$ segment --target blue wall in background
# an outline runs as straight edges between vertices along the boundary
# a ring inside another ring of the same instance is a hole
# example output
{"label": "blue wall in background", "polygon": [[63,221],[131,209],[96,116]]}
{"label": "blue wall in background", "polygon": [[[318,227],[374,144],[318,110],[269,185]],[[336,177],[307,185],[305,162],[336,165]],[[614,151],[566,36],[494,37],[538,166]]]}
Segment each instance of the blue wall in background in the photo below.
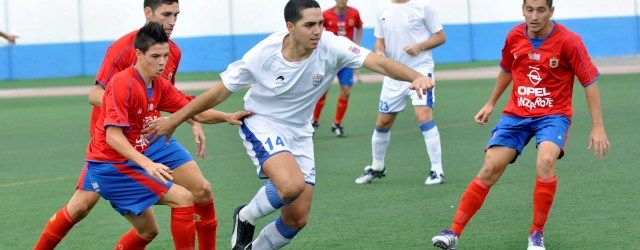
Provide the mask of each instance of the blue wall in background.
{"label": "blue wall in background", "polygon": [[[105,51],[111,41],[58,44],[20,45],[9,47],[0,47],[0,80],[94,75],[102,61]],[[582,37],[592,57],[627,56],[640,55],[640,21],[638,16],[560,20],[558,21]],[[489,60],[499,60],[506,33],[519,22],[501,23],[444,25],[447,36],[447,43],[434,51],[435,63],[452,62],[463,62]],[[223,71],[230,62],[239,59],[247,50],[269,34],[253,34],[249,35],[192,37],[174,39],[182,49],[182,59],[178,69],[182,72]],[[373,50],[374,44],[373,29],[369,28],[363,31],[362,45]]]}

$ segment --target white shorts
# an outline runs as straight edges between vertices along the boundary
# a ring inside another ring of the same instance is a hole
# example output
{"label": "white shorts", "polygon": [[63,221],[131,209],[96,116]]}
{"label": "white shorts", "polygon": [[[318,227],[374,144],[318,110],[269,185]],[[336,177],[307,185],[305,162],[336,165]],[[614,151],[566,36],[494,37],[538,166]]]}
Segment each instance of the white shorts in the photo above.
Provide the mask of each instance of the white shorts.
{"label": "white shorts", "polygon": [[432,90],[428,91],[426,95],[419,99],[417,93],[413,90],[409,89],[411,83],[403,81],[399,81],[388,77],[384,77],[382,89],[380,94],[379,105],[379,113],[397,113],[404,110],[405,106],[405,98],[410,97],[413,106],[426,106],[432,108],[435,102],[435,86]]}
{"label": "white shorts", "polygon": [[243,121],[243,125],[240,126],[239,133],[248,154],[256,167],[258,177],[264,179],[268,178],[262,170],[262,166],[267,159],[276,154],[284,152],[290,152],[294,157],[304,175],[305,182],[315,186],[315,167],[314,152],[311,128],[309,124],[303,125],[292,124],[279,122],[262,115],[253,115]]}

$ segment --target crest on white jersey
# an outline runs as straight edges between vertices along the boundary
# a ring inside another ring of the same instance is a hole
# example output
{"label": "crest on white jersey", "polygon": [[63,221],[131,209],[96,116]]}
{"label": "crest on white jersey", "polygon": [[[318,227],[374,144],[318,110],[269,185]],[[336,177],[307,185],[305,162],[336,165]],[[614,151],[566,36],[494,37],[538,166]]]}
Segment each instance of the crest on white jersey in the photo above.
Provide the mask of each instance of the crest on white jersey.
{"label": "crest on white jersey", "polygon": [[321,82],[324,76],[325,75],[320,73],[316,73],[312,75],[312,79],[313,83],[314,86],[318,86]]}

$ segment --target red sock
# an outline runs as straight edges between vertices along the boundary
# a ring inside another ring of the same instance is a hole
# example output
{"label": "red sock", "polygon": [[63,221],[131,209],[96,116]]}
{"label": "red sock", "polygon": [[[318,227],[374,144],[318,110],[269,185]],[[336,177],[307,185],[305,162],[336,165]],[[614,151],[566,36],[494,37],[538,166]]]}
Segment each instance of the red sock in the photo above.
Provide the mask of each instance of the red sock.
{"label": "red sock", "polygon": [[324,93],[318,101],[314,109],[313,116],[313,122],[317,122],[319,121],[322,110],[325,104],[326,97],[327,93]]}
{"label": "red sock", "polygon": [[58,211],[50,218],[43,231],[39,239],[34,248],[36,250],[54,249],[57,245],[64,237],[69,231],[76,223],[67,212],[66,206]]}
{"label": "red sock", "polygon": [[534,190],[533,199],[533,220],[532,227],[530,233],[532,233],[537,230],[543,235],[544,226],[548,217],[549,212],[552,205],[557,187],[557,180],[556,176],[544,178],[537,176]]}
{"label": "red sock", "polygon": [[337,103],[336,111],[334,123],[339,125],[342,124],[342,121],[344,117],[346,110],[348,106],[348,98],[346,98],[341,95],[342,96],[339,96]]}
{"label": "red sock", "polygon": [[171,231],[174,241],[174,248],[178,250],[195,249],[195,224],[193,216],[194,216],[194,206],[190,206],[186,207],[175,207],[171,209]]}
{"label": "red sock", "polygon": [[460,236],[464,228],[471,218],[481,207],[490,189],[490,187],[482,182],[478,177],[475,177],[469,185],[467,189],[462,196],[461,201],[455,216],[453,224],[451,226],[451,230],[459,236]]}
{"label": "red sock", "polygon": [[117,250],[142,250],[146,248],[146,244],[147,245],[154,239],[145,239],[139,236],[136,231],[135,228],[132,228],[124,234],[119,240],[116,245],[114,249]]}
{"label": "red sock", "polygon": [[198,246],[200,250],[216,249],[216,240],[217,220],[215,212],[214,203],[213,199],[207,202],[194,204],[194,214],[195,226],[197,234],[198,242]]}

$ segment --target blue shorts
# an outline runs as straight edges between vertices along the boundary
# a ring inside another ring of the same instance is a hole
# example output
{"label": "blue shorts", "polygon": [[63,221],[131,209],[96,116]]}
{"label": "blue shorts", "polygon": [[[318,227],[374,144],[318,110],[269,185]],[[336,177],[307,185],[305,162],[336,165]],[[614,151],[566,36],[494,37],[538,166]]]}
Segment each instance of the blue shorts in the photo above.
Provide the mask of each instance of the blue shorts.
{"label": "blue shorts", "polygon": [[112,207],[122,215],[133,214],[137,216],[150,207],[158,202],[166,192],[170,189],[173,184],[172,182],[163,183],[148,175],[145,170],[136,165],[110,163],[88,162],[88,166],[86,174],[92,181],[90,186],[105,199],[110,201]]}
{"label": "blue shorts", "polygon": [[[113,208],[122,215],[131,214],[138,215],[151,206],[157,203],[173,184],[173,182],[163,183],[148,175],[144,169],[132,162],[121,163],[87,162],[84,167],[77,187],[85,190],[98,192],[102,197],[110,201]],[[154,162],[163,164],[172,170],[194,159],[191,156],[173,137],[169,144],[165,144],[164,136],[152,144],[143,154]]]}
{"label": "blue shorts", "polygon": [[[542,141],[548,141],[557,145],[561,150],[558,160],[563,157],[569,129],[571,123],[570,119],[562,115],[555,115],[533,118],[528,118],[513,116],[503,115],[495,127],[491,132],[491,136],[487,144],[486,149],[496,146],[502,146],[515,149],[519,156],[523,149],[532,137],[536,137],[536,148]],[[517,155],[511,162],[515,162]]]}
{"label": "blue shorts", "polygon": [[[154,162],[163,164],[173,170],[194,159],[192,157],[188,152],[179,142],[172,137],[168,145],[166,144],[163,136],[150,145],[148,149],[143,154]],[[76,189],[88,191],[95,191],[91,185],[92,181],[86,174],[87,168],[86,162],[77,181]],[[130,165],[133,165],[133,162],[126,162]]]}
{"label": "blue shorts", "polygon": [[338,79],[339,83],[341,86],[345,86],[352,87],[353,83],[353,77],[354,73],[353,68],[344,67],[346,68],[342,68],[337,74]]}

